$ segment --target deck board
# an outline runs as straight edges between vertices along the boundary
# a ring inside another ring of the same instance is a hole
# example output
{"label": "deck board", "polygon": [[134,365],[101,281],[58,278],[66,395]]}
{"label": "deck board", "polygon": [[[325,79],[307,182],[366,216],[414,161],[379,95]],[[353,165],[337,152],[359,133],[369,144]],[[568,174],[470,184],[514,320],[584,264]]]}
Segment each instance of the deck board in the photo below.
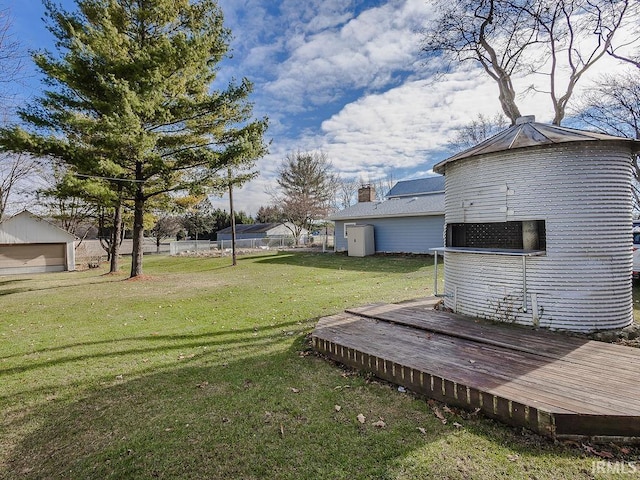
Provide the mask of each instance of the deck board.
{"label": "deck board", "polygon": [[433,397],[468,407],[479,407],[489,415],[514,424],[527,426],[541,433],[563,437],[596,436],[640,439],[640,350],[547,331],[538,331],[517,326],[496,324],[433,309],[437,299],[422,299],[400,304],[376,304],[350,309],[340,314],[320,319],[312,335],[315,349],[335,359]]}

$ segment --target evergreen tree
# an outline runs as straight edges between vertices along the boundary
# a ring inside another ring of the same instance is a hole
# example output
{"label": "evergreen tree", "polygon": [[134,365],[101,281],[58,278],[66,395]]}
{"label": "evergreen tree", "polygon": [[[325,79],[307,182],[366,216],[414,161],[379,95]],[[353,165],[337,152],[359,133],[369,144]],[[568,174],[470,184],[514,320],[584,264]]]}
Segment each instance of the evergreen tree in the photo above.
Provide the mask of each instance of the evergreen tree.
{"label": "evergreen tree", "polygon": [[142,261],[145,206],[150,198],[176,190],[197,191],[226,184],[223,175],[230,166],[245,168],[266,152],[263,137],[267,119],[251,121],[252,107],[247,100],[253,86],[245,79],[222,90],[212,90],[218,63],[226,56],[230,33],[223,25],[222,13],[214,0],[76,0],[78,11],[70,13],[45,0],[49,29],[57,39],[57,55],[43,51],[34,55],[36,64],[45,76],[49,88],[35,104],[18,112],[26,127],[14,126],[0,130],[0,149],[46,155],[66,164],[75,173],[104,178],[115,192],[121,188],[123,197],[134,204],[132,277],[142,275]]}
{"label": "evergreen tree", "polygon": [[277,206],[261,206],[258,210],[256,216],[256,223],[277,223],[281,222],[282,217],[282,213]]}

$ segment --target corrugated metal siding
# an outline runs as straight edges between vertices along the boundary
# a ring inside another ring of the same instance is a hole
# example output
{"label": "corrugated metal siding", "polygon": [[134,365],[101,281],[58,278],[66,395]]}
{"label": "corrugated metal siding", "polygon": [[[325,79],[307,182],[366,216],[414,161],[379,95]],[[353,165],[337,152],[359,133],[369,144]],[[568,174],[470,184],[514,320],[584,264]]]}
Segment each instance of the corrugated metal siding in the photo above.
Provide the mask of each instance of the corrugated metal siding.
{"label": "corrugated metal siding", "polygon": [[624,327],[633,321],[631,283],[632,256],[631,221],[631,150],[625,145],[609,144],[564,144],[550,148],[540,147],[511,152],[503,152],[459,161],[446,166],[446,222],[497,222],[527,220],[546,220],[546,256],[527,258],[527,312],[522,312],[522,258],[445,252],[445,305],[465,314],[532,325],[531,294],[536,293],[541,326],[578,331],[589,331]]}

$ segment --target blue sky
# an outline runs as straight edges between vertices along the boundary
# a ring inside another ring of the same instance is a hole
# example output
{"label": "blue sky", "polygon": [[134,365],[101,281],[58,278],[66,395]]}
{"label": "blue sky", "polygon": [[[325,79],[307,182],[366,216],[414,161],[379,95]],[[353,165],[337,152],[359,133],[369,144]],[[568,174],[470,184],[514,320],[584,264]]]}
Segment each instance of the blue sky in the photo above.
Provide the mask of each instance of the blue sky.
{"label": "blue sky", "polygon": [[[492,116],[499,111],[497,88],[487,77],[470,65],[462,65],[439,81],[434,81],[438,63],[420,54],[420,31],[432,15],[430,2],[423,0],[219,0],[227,26],[232,30],[231,58],[221,62],[218,80],[222,86],[231,80],[246,77],[254,83],[254,112],[256,117],[268,116],[271,124],[266,139],[271,140],[270,153],[257,163],[258,177],[234,194],[235,207],[254,215],[260,205],[269,204],[268,188],[273,186],[277,169],[286,154],[297,150],[325,152],[339,174],[346,178],[360,178],[371,181],[392,176],[396,181],[429,175],[433,165],[451,154],[447,147],[456,129],[468,123],[479,114]],[[41,19],[44,9],[38,0],[0,0],[11,9],[16,36],[27,49],[51,48],[52,40]],[[539,122],[552,119],[548,100],[531,95],[518,100],[522,114],[534,114]],[[23,90],[24,97],[38,94],[39,85],[33,78]],[[58,0],[67,9],[74,9],[73,0]],[[515,80],[516,86],[531,83],[530,79]],[[216,205],[227,208],[227,199],[222,197]]]}

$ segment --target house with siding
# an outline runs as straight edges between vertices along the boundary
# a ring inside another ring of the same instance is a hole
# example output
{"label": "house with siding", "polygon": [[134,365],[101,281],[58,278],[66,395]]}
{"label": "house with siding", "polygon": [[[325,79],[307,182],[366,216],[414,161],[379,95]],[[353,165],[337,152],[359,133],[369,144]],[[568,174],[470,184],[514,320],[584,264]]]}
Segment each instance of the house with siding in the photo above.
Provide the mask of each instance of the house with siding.
{"label": "house with siding", "polygon": [[[292,228],[294,227],[289,223],[290,227],[283,223],[258,223],[254,224],[238,224],[235,226],[236,230],[236,239],[276,239],[293,237]],[[230,226],[217,232],[217,241],[226,241],[231,240],[232,233]],[[308,236],[309,232],[304,228],[300,235],[304,239]]]}
{"label": "house with siding", "polygon": [[348,231],[350,226],[364,224],[373,225],[374,235],[375,251],[382,253],[431,253],[429,249],[443,246],[444,218],[444,177],[436,176],[419,179],[398,182],[388,193],[385,201],[375,201],[375,192],[372,186],[365,186],[358,191],[358,203],[328,217],[335,222],[335,251],[342,252],[348,250]]}

